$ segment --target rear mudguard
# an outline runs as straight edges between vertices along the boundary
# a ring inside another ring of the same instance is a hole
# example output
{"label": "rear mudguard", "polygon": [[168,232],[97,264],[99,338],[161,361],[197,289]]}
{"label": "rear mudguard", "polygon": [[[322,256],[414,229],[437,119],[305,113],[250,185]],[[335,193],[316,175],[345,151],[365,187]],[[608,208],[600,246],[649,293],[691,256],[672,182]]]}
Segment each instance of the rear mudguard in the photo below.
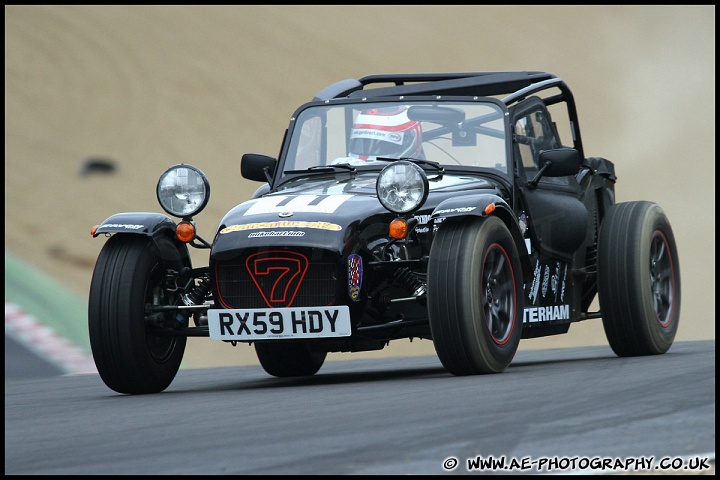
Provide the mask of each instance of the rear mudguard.
{"label": "rear mudguard", "polygon": [[[515,242],[520,258],[525,282],[531,277],[531,265],[529,255],[518,221],[511,207],[500,197],[494,194],[482,193],[475,195],[467,195],[442,201],[434,210],[429,221],[431,232],[443,222],[454,221],[460,221],[464,218],[472,217],[485,218],[489,216],[497,216],[506,224]],[[487,208],[494,203],[494,208]]]}

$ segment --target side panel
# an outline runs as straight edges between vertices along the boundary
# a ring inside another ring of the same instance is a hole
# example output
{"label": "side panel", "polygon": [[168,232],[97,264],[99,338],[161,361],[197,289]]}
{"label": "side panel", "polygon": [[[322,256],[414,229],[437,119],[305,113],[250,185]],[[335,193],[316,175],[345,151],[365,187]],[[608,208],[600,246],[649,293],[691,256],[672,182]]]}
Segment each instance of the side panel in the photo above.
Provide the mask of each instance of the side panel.
{"label": "side panel", "polygon": [[525,284],[524,291],[524,326],[537,326],[551,322],[569,322],[577,315],[577,301],[573,295],[575,287],[572,276],[572,268],[571,263],[545,257],[540,259],[535,255],[532,264],[532,280]]}
{"label": "side panel", "polygon": [[522,188],[521,190],[525,200],[526,209],[530,219],[529,228],[532,236],[541,251],[549,255],[563,260],[570,261],[586,239],[588,220],[588,212],[585,206],[575,193],[546,189],[541,185],[534,189]]}

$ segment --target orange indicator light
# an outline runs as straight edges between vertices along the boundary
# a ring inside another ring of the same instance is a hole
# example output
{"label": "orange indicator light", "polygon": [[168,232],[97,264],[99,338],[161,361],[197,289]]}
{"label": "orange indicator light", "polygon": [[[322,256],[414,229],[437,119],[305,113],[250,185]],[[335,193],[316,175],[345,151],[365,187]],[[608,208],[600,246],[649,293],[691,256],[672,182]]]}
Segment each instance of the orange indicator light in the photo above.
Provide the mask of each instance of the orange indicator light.
{"label": "orange indicator light", "polygon": [[176,238],[181,241],[185,243],[192,241],[195,237],[195,228],[193,224],[189,222],[182,222],[178,224],[176,231]]}
{"label": "orange indicator light", "polygon": [[396,218],[390,223],[389,228],[389,232],[390,236],[396,239],[403,239],[407,235],[408,227],[406,220],[400,218]]}

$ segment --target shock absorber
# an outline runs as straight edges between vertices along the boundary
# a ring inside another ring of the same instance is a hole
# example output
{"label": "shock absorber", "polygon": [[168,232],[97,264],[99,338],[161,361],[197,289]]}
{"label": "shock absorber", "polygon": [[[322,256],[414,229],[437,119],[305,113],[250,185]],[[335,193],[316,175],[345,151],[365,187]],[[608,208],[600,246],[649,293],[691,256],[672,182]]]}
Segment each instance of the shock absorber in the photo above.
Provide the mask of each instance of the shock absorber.
{"label": "shock absorber", "polygon": [[[186,294],[180,296],[181,303],[186,306],[199,305],[205,303],[205,298],[211,290],[209,279],[207,276],[203,276],[197,284]],[[188,320],[191,314],[189,310],[180,310],[176,315],[176,320],[184,327],[188,325]]]}

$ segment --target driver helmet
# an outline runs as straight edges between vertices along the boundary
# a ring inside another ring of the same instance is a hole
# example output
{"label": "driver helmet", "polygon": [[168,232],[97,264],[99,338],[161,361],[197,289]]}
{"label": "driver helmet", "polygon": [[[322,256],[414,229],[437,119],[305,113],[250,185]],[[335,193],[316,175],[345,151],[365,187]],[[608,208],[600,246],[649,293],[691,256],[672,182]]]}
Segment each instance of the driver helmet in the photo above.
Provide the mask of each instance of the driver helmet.
{"label": "driver helmet", "polygon": [[362,111],[358,115],[352,128],[349,145],[349,156],[367,161],[375,160],[378,156],[396,158],[408,157],[424,159],[422,148],[422,132],[420,122],[410,120],[407,114],[408,106],[393,106],[370,109]]}

